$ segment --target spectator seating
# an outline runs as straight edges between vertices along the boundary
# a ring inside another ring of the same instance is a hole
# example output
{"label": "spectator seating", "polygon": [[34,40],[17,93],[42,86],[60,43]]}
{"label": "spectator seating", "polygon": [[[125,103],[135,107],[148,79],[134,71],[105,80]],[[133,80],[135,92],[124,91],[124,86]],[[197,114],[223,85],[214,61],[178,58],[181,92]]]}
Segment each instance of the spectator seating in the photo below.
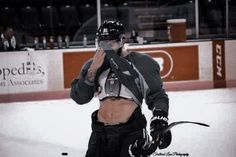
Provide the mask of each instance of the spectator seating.
{"label": "spectator seating", "polygon": [[41,32],[41,23],[39,19],[39,14],[37,9],[33,7],[28,6],[26,7],[21,8],[20,14],[21,12],[21,17],[23,25],[24,30],[32,34],[33,36]]}
{"label": "spectator seating", "polygon": [[116,7],[113,6],[107,3],[103,5],[102,4],[101,11],[101,19],[102,21],[107,20],[116,20],[117,18],[117,11]]}
{"label": "spectator seating", "polygon": [[82,24],[83,24],[91,18],[95,16],[96,16],[96,7],[94,5],[88,4],[84,4],[80,6],[79,9],[79,16],[81,19]]}
{"label": "spectator seating", "polygon": [[50,34],[54,34],[55,32],[59,32],[63,30],[61,30],[62,26],[58,12],[57,8],[53,6],[49,6],[51,5],[44,7],[41,8],[41,12],[43,24],[43,27],[46,32],[44,33]]}
{"label": "spectator seating", "polygon": [[0,18],[3,23],[1,24],[4,26],[10,26],[14,28],[14,29],[18,29],[19,27],[19,30],[22,26],[19,19],[18,15],[15,9],[11,7],[3,7],[5,8],[1,8],[0,13]]}
{"label": "spectator seating", "polygon": [[80,23],[77,11],[75,6],[65,5],[60,7],[61,19],[63,27],[64,33],[69,34],[69,31],[72,31],[73,34],[75,31],[76,30],[80,27]]}

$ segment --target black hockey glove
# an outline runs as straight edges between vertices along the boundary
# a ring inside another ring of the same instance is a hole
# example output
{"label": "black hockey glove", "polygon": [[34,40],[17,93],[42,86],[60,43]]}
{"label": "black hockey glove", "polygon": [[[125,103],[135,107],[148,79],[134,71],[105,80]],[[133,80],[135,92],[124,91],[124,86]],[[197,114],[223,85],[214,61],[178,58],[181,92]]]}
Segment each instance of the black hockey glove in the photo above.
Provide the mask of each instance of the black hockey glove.
{"label": "black hockey glove", "polygon": [[166,131],[166,130],[168,126],[168,122],[167,113],[163,111],[159,110],[154,110],[153,115],[155,115],[151,118],[150,127],[150,132],[153,141],[159,141],[159,149],[163,149],[168,147],[170,145],[172,137],[170,130],[168,131]]}
{"label": "black hockey glove", "polygon": [[135,140],[135,142],[129,146],[129,153],[131,157],[147,157],[153,153],[154,153],[157,147],[156,145],[153,145],[149,138],[148,131],[147,133],[146,129],[143,129],[143,137],[139,139]]}

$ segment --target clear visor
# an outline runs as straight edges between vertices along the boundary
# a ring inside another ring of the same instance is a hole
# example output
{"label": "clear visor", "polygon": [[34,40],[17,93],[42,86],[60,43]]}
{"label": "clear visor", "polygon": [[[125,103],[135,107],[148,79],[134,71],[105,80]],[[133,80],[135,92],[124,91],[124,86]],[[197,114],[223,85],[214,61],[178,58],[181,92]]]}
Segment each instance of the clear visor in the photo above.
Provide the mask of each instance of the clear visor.
{"label": "clear visor", "polygon": [[100,40],[97,38],[96,37],[95,42],[96,49],[101,48],[105,50],[112,50],[112,47],[117,44],[118,44],[119,49],[121,47],[122,47],[121,43],[119,41],[115,40]]}

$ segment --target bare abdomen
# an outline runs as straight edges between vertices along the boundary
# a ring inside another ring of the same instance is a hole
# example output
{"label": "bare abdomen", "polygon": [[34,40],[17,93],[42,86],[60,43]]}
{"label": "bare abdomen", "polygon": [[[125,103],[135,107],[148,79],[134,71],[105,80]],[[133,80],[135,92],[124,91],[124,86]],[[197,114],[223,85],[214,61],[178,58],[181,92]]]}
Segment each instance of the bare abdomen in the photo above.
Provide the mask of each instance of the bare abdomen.
{"label": "bare abdomen", "polygon": [[117,99],[110,99],[108,98],[100,102],[100,107],[98,113],[98,119],[101,123],[102,122],[112,125],[120,123],[124,123],[128,121],[129,117],[131,116],[133,112],[136,108],[138,106],[134,101],[121,98]]}

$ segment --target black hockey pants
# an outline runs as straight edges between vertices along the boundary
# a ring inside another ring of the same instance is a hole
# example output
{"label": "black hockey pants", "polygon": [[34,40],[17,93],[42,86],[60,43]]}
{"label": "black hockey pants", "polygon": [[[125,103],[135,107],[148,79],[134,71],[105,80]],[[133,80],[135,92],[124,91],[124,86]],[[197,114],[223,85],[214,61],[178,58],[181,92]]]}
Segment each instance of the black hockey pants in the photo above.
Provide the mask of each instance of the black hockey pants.
{"label": "black hockey pants", "polygon": [[129,118],[128,122],[116,125],[105,125],[102,123],[97,121],[97,112],[99,111],[95,111],[92,115],[92,133],[89,142],[88,149],[86,155],[86,157],[130,157],[129,152],[128,154],[129,147],[132,143],[133,144],[136,139],[142,138],[143,127],[144,128],[146,128],[146,119],[142,113],[140,107],[138,107],[133,113],[131,117]]}

